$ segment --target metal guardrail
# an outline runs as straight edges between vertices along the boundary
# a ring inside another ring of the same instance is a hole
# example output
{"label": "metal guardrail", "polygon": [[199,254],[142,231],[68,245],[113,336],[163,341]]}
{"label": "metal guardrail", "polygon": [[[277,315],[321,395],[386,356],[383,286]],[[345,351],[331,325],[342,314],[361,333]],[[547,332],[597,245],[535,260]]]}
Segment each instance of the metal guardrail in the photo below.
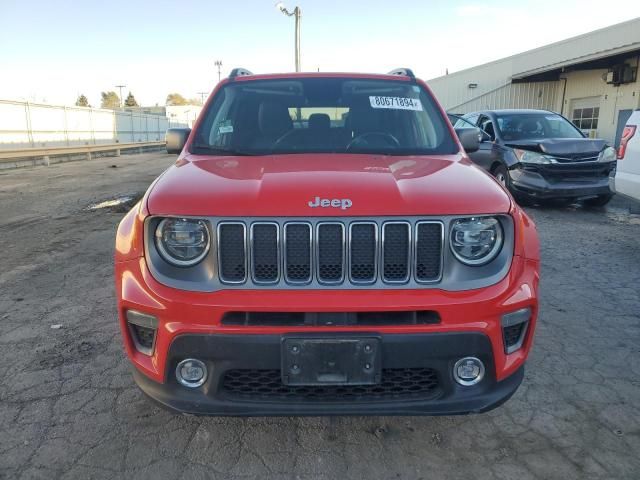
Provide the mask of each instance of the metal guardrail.
{"label": "metal guardrail", "polygon": [[125,150],[137,148],[151,147],[155,146],[160,147],[165,145],[164,141],[150,142],[124,143],[75,146],[53,147],[30,148],[12,149],[0,149],[0,163],[15,161],[21,159],[37,158],[42,157],[48,164],[48,158],[53,156],[70,155],[85,154],[89,161],[92,157],[92,153],[110,151],[115,151],[118,157],[121,150]]}

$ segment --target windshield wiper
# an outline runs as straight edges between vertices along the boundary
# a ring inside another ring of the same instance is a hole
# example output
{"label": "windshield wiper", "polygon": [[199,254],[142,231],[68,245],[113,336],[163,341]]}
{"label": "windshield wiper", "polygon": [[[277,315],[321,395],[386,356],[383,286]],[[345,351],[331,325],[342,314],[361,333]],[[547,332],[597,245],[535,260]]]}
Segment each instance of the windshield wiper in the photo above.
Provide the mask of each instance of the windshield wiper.
{"label": "windshield wiper", "polygon": [[257,155],[259,154],[241,150],[222,147],[218,147],[207,145],[202,145],[194,144],[193,146],[194,152],[191,152],[196,154],[203,153],[214,155],[244,156],[250,156]]}

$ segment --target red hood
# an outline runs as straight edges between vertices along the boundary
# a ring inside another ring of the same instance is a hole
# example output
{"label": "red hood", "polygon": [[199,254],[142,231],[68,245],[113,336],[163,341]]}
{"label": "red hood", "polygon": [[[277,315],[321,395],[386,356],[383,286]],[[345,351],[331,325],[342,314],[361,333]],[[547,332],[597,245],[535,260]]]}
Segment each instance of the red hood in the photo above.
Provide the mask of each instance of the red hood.
{"label": "red hood", "polygon": [[[187,155],[166,171],[153,187],[148,197],[148,212],[157,215],[234,216],[397,216],[459,214],[507,213],[511,205],[509,195],[489,176],[460,155],[440,156],[395,156],[336,154],[306,154],[300,155],[246,156],[217,156]],[[349,202],[341,202],[339,207],[311,208],[308,202],[314,202],[316,197],[351,201],[350,208],[342,209]]]}

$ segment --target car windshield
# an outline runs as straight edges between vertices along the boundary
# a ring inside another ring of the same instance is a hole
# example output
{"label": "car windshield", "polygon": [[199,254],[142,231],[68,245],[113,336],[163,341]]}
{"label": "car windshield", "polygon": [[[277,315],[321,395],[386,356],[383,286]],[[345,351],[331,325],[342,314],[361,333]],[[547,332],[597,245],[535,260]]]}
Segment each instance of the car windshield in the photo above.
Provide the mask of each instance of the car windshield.
{"label": "car windshield", "polygon": [[497,123],[501,138],[506,142],[524,140],[532,140],[550,138],[558,139],[561,138],[568,138],[575,139],[584,137],[580,130],[562,116],[551,113],[537,113],[517,114],[497,114]]}
{"label": "car windshield", "polygon": [[454,154],[458,148],[441,113],[431,95],[416,84],[404,81],[345,78],[303,78],[296,79],[260,80],[229,82],[217,93],[194,134],[191,153],[212,154],[257,155],[299,153],[375,153],[392,155],[427,154]]}

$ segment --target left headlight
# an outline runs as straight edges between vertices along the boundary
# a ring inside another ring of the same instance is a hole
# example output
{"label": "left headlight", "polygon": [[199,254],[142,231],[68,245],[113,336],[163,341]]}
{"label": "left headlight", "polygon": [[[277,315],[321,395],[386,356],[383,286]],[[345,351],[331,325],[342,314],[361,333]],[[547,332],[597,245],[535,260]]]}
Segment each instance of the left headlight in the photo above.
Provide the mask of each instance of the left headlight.
{"label": "left headlight", "polygon": [[497,256],[501,249],[503,244],[504,238],[502,227],[499,220],[494,217],[470,217],[472,218],[457,219],[452,222],[450,241],[451,250],[457,259],[464,264],[472,266],[479,266],[487,264]]}
{"label": "left headlight", "polygon": [[155,242],[158,251],[165,261],[176,266],[185,267],[193,266],[200,262],[208,253],[210,246],[210,236],[205,221],[193,219],[165,218],[158,225],[155,231]]}
{"label": "left headlight", "polygon": [[540,164],[544,165],[548,164],[557,163],[552,157],[539,153],[526,150],[514,149],[513,151],[515,155],[519,162],[527,164]]}
{"label": "left headlight", "polygon": [[600,162],[607,163],[612,162],[617,160],[617,154],[616,150],[612,147],[607,147],[599,154],[598,161]]}

